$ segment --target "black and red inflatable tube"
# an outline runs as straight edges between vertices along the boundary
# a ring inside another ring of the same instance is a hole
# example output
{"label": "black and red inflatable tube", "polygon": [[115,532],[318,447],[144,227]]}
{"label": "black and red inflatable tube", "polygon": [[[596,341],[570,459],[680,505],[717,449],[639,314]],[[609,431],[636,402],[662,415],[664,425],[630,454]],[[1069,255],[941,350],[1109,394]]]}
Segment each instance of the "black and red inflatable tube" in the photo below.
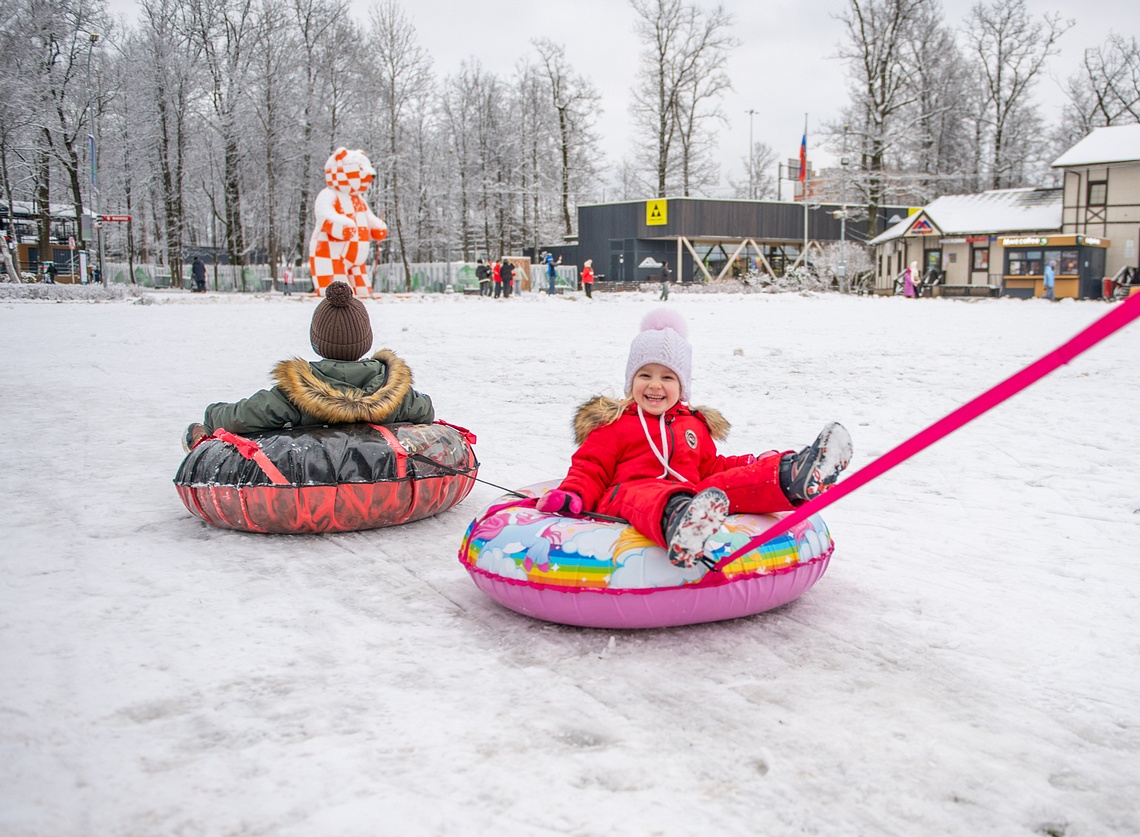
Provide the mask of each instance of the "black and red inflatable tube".
{"label": "black and red inflatable tube", "polygon": [[290,534],[352,531],[396,525],[432,516],[457,504],[471,492],[479,465],[473,450],[475,436],[462,428],[440,422],[430,425],[345,425],[289,429],[243,437],[220,430],[198,444],[186,457],[174,478],[175,487],[187,510],[216,527],[252,532]]}

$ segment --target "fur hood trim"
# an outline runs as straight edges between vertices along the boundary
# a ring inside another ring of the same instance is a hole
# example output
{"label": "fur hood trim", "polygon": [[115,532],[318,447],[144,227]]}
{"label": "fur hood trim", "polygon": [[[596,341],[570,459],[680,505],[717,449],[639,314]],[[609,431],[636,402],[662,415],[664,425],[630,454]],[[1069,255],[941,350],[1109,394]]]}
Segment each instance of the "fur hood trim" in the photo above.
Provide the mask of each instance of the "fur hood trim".
{"label": "fur hood trim", "polygon": [[[580,406],[575,415],[573,427],[576,444],[581,445],[593,430],[617,420],[624,412],[630,402],[605,396],[595,396]],[[731,425],[718,410],[708,407],[685,407],[680,408],[688,411],[702,420],[708,428],[711,436],[717,441],[723,441],[728,435]]]}
{"label": "fur hood trim", "polygon": [[413,380],[410,368],[392,350],[382,349],[371,357],[385,364],[388,372],[385,384],[372,394],[366,394],[360,389],[347,385],[341,389],[316,376],[309,361],[297,358],[281,361],[275,366],[272,374],[282,392],[302,412],[330,424],[361,423],[382,423],[396,412],[411,389]]}

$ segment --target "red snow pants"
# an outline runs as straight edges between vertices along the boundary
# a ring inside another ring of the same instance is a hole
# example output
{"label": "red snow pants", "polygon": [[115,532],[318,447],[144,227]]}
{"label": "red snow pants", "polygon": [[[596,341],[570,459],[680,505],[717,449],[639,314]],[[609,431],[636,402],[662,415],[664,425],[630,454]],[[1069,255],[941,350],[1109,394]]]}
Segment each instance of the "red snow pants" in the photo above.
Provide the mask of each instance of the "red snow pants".
{"label": "red snow pants", "polygon": [[731,514],[788,512],[794,508],[779,486],[779,464],[784,452],[773,451],[761,455],[750,464],[715,473],[697,483],[682,482],[667,478],[634,480],[609,486],[594,510],[601,514],[622,517],[641,533],[659,546],[667,546],[662,528],[661,518],[669,498],[677,493],[693,495],[707,488],[719,488],[728,495]]}

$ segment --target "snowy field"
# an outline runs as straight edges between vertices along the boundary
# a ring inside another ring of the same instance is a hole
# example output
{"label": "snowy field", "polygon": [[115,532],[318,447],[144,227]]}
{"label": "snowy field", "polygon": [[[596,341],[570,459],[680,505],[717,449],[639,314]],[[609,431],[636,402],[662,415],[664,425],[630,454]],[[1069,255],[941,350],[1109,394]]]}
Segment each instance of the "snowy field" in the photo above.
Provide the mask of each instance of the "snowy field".
{"label": "snowy field", "polygon": [[[827,575],[801,599],[779,610],[732,622],[640,633],[544,625],[500,608],[479,592],[455,557],[464,526],[498,491],[482,484],[453,511],[394,529],[324,536],[264,536],[212,529],[183,509],[171,482],[182,455],[178,436],[209,401],[237,399],[266,384],[275,360],[310,353],[307,334],[314,300],[154,293],[154,304],[0,302],[0,388],[7,430],[0,448],[0,833],[7,835],[698,835],[1134,835],[1140,832],[1140,326],[1137,322],[1024,393],[824,512],[838,547]],[[842,420],[855,436],[855,469],[1040,356],[1109,310],[1105,303],[797,296],[676,295],[668,302],[688,318],[694,351],[693,403],[718,406],[735,425],[723,453],[805,445],[829,419]],[[563,475],[572,452],[571,413],[590,394],[620,388],[629,341],[655,298],[643,294],[554,299],[527,294],[505,302],[453,296],[383,298],[369,303],[378,343],[405,357],[442,418],[476,431],[482,478],[511,488]]]}

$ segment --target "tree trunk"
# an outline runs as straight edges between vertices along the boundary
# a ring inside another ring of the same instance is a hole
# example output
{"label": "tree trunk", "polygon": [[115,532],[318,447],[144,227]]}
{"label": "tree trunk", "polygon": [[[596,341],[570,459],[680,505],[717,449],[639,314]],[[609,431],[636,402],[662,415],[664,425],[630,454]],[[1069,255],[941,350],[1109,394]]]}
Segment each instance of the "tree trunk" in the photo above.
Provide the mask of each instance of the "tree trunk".
{"label": "tree trunk", "polygon": [[37,200],[39,213],[38,218],[38,247],[39,259],[41,266],[47,257],[51,257],[51,226],[50,203],[50,163],[49,154],[46,147],[40,152],[38,163],[40,174],[36,187]]}

